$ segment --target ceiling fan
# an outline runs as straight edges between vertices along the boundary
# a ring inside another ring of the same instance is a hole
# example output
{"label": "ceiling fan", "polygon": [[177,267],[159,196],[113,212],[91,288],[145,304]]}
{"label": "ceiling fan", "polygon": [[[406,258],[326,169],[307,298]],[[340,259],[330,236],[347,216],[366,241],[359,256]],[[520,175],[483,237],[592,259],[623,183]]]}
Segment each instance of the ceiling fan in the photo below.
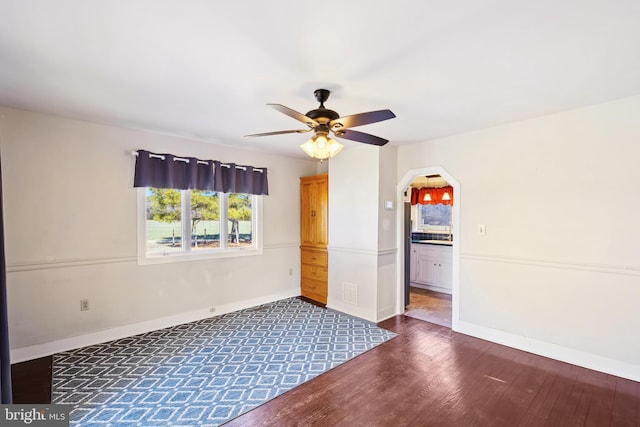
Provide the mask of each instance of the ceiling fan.
{"label": "ceiling fan", "polygon": [[395,118],[395,114],[387,109],[356,114],[342,117],[335,111],[325,108],[324,103],[329,97],[330,91],[326,89],[318,89],[314,91],[315,99],[320,103],[318,108],[303,114],[279,104],[266,104],[279,111],[307,125],[309,129],[289,130],[253,134],[244,136],[267,136],[292,133],[303,133],[314,131],[314,136],[300,147],[310,156],[322,160],[334,156],[342,149],[342,145],[329,137],[330,132],[336,137],[372,145],[381,146],[385,145],[388,140],[369,134],[353,130],[351,128]]}

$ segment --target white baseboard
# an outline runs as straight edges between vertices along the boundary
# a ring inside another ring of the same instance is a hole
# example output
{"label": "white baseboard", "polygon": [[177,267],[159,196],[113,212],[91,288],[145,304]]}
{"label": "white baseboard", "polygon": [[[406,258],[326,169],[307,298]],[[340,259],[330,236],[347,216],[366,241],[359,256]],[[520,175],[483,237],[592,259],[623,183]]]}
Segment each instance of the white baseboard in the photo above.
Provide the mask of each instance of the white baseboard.
{"label": "white baseboard", "polygon": [[452,293],[452,289],[450,288],[441,287],[433,285],[424,284],[413,282],[411,282],[409,286],[424,289],[447,294],[451,295]]}
{"label": "white baseboard", "polygon": [[217,316],[231,312],[240,310],[283,299],[299,296],[299,290],[284,292],[250,299],[228,304],[217,306],[215,312],[211,313],[208,309],[204,309],[137,323],[113,328],[54,341],[15,349],[11,349],[11,363],[17,363],[51,355],[57,353],[106,342],[191,322]]}
{"label": "white baseboard", "polygon": [[601,372],[636,381],[640,381],[640,365],[624,362],[542,341],[490,328],[480,326],[463,321],[454,322],[454,331],[500,344],[542,356]]}

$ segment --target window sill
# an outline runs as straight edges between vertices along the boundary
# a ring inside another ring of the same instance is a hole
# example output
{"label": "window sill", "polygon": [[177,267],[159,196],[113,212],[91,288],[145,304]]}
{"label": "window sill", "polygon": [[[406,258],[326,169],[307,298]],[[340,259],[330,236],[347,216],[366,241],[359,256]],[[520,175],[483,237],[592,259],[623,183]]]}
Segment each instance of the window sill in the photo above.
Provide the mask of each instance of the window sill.
{"label": "window sill", "polygon": [[138,265],[149,265],[171,263],[197,261],[202,261],[241,257],[262,255],[263,251],[262,248],[240,248],[236,249],[228,249],[224,251],[210,251],[199,253],[173,253],[165,255],[161,255],[147,256],[146,254],[138,257]]}

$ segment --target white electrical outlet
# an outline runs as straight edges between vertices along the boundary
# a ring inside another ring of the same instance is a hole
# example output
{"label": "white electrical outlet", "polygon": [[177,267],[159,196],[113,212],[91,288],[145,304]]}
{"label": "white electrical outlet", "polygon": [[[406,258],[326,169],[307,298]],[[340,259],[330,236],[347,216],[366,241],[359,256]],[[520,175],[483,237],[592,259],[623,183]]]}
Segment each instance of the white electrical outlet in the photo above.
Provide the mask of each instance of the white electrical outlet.
{"label": "white electrical outlet", "polygon": [[289,276],[292,276],[293,274],[293,268],[289,268]]}
{"label": "white electrical outlet", "polygon": [[85,311],[89,310],[89,300],[87,299],[84,299],[80,300],[80,309],[81,311]]}
{"label": "white electrical outlet", "polygon": [[209,310],[210,313],[214,313],[216,311],[215,307],[210,307]]}

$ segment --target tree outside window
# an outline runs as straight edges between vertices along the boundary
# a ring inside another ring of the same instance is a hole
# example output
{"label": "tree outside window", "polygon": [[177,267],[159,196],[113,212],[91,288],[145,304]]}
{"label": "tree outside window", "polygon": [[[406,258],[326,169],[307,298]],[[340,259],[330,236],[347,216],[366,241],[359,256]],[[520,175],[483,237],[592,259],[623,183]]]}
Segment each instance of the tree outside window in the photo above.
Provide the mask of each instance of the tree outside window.
{"label": "tree outside window", "polygon": [[[227,194],[212,191],[145,188],[145,232],[147,256],[169,255],[175,253],[205,252],[209,250],[221,250],[253,246],[253,208],[252,203],[255,196],[237,193]],[[221,231],[226,233],[226,238],[221,240]],[[221,224],[226,224],[226,228],[221,230]]]}
{"label": "tree outside window", "polygon": [[229,231],[227,240],[230,247],[237,247],[251,245],[252,241],[252,232],[251,228],[252,222],[252,217],[251,196],[247,194],[240,194],[234,193],[228,195],[228,220],[230,225],[228,228]]}
{"label": "tree outside window", "polygon": [[146,241],[147,253],[163,253],[178,252],[182,251],[182,226],[181,191],[172,189],[146,188]]}

